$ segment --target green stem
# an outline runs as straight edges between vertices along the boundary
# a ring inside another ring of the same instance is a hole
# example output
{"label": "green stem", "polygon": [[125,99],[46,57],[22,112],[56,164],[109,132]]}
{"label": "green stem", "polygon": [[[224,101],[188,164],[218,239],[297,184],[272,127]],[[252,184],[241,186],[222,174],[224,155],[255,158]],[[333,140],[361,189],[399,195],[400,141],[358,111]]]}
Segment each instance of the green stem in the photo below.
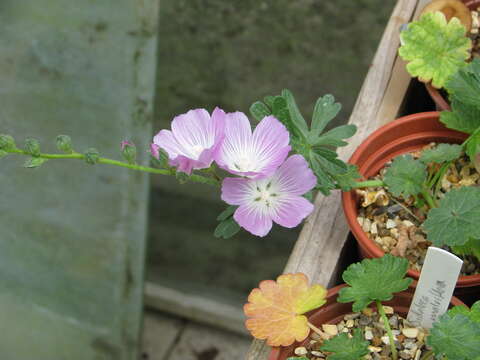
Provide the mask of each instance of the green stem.
{"label": "green stem", "polygon": [[358,188],[377,187],[381,187],[385,186],[385,183],[381,180],[369,180],[365,181],[357,182],[351,187],[354,188]]}
{"label": "green stem", "polygon": [[382,304],[379,300],[376,300],[376,303],[378,311],[382,319],[389,338],[389,342],[391,350],[393,360],[397,360],[398,359],[397,350],[395,346],[393,334],[387,317]]}
{"label": "green stem", "polygon": [[[98,163],[112,165],[127,168],[132,170],[145,172],[154,174],[175,176],[176,173],[174,169],[159,169],[151,167],[134,164],[129,163],[107,158],[100,157],[98,160]],[[36,157],[48,159],[85,159],[85,155],[75,152],[70,154],[51,154],[41,153]],[[219,180],[195,174],[189,175],[189,180],[194,182],[212,185],[217,186],[219,185]],[[32,156],[24,150],[19,149],[13,149],[6,152],[23,155]]]}
{"label": "green stem", "polygon": [[427,189],[426,191],[425,189],[421,191],[421,193],[423,197],[426,201],[430,208],[435,208],[437,207],[435,202],[434,200],[429,193]]}

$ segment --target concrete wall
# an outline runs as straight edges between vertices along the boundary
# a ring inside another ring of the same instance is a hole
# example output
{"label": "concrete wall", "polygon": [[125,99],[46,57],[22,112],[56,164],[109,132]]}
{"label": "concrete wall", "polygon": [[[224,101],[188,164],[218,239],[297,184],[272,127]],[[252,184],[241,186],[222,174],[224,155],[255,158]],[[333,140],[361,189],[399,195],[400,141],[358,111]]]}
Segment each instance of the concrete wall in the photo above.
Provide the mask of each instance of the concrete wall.
{"label": "concrete wall", "polygon": [[[135,359],[141,320],[148,176],[121,169],[97,165],[93,166],[76,161],[49,161],[36,171],[22,168],[23,158],[9,156],[0,162],[0,358],[11,360],[60,360]],[[35,136],[40,140],[44,152],[55,151],[54,140],[57,134],[71,134],[77,152],[94,145],[105,156],[119,156],[119,143],[127,136],[139,146],[140,161],[146,161],[146,149],[151,136],[152,102],[155,70],[156,26],[159,0],[90,0],[70,2],[58,0],[30,1],[2,0],[0,7],[0,132],[12,134],[22,146],[25,136]]]}

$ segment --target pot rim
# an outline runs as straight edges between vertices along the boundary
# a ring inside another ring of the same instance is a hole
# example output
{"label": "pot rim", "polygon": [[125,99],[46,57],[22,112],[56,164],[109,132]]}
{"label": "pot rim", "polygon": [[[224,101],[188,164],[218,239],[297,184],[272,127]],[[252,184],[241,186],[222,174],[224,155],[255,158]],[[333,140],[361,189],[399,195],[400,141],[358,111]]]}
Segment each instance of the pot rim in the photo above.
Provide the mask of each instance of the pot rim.
{"label": "pot rim", "polygon": [[[347,221],[358,242],[365,246],[368,253],[373,257],[381,257],[386,253],[376,245],[365,233],[356,220],[357,209],[353,191],[342,192],[342,204]],[[387,131],[400,127],[408,127],[409,123],[425,120],[423,119],[439,118],[440,112],[433,111],[413,114],[399,118],[379,128],[364,140],[351,157],[349,163],[355,164],[366,149],[368,149],[373,141]],[[477,286],[480,282],[480,274],[470,275],[460,276],[456,284],[456,288]],[[409,268],[408,275],[416,279],[420,277],[420,272]],[[356,216],[348,216],[347,212],[352,213]]]}

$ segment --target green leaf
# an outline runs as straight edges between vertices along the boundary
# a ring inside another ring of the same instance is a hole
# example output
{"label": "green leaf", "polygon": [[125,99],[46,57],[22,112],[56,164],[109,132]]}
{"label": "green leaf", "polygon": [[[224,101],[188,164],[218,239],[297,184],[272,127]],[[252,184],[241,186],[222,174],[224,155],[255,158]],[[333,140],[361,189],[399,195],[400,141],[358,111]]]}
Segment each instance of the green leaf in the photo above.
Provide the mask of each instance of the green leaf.
{"label": "green leaf", "polygon": [[338,173],[334,176],[338,186],[342,191],[350,191],[361,177],[361,176],[356,165],[348,164],[347,165],[347,169],[346,171],[342,173]]}
{"label": "green leaf", "polygon": [[449,310],[448,313],[452,317],[458,314],[459,314],[463,315],[467,317],[472,321],[480,325],[480,300],[479,300],[472,305],[471,309],[465,306],[456,306]]}
{"label": "green leaf", "polygon": [[15,141],[11,135],[4,134],[0,134],[0,149],[5,150],[14,150],[16,147]]}
{"label": "green leaf", "polygon": [[427,339],[427,345],[432,348],[437,358],[445,357],[452,360],[476,360],[480,359],[479,351],[480,347],[480,325],[466,316],[459,313],[452,315],[449,312],[442,315],[439,319],[433,326]]}
{"label": "green leaf", "polygon": [[320,135],[330,121],[334,119],[338,114],[342,107],[340,103],[335,103],[335,99],[333,95],[328,94],[319,98],[316,103],[314,108],[311,127],[311,134],[316,137]]}
{"label": "green leaf", "polygon": [[33,157],[29,159],[24,163],[24,167],[29,168],[37,168],[39,167],[48,160],[48,159],[36,157]]}
{"label": "green leaf", "polygon": [[407,65],[407,71],[414,77],[419,77],[420,80],[426,82],[432,81],[432,85],[438,88],[444,87],[446,81],[454,75],[461,67],[466,65],[466,61],[470,56],[470,50],[472,46],[471,40],[466,37],[466,29],[461,23],[458,18],[453,18],[447,23],[445,16],[440,12],[425,13],[418,21],[411,22],[405,30],[401,32],[402,45],[399,50],[399,55],[405,60],[410,62]]}
{"label": "green leaf", "polygon": [[452,246],[452,250],[455,254],[460,255],[472,255],[476,257],[478,259],[480,259],[480,239],[476,239],[470,238],[465,244],[461,245]]}
{"label": "green leaf", "polygon": [[263,103],[259,101],[257,101],[250,106],[250,112],[251,114],[256,120],[260,122],[263,118],[272,114],[272,111]]}
{"label": "green leaf", "polygon": [[461,188],[450,190],[440,202],[438,208],[434,208],[430,210],[424,223],[424,228],[427,233],[428,240],[436,246],[440,247],[444,245],[452,246],[463,245],[471,238],[480,238],[480,228],[479,224],[480,214],[480,187],[461,187]]}
{"label": "green leaf", "polygon": [[299,109],[292,94],[287,88],[282,91],[282,97],[285,99],[290,116],[291,121],[293,126],[297,130],[296,133],[306,139],[308,135],[308,126]]}
{"label": "green leaf", "polygon": [[401,196],[405,198],[419,194],[423,190],[423,185],[426,180],[427,175],[426,166],[421,161],[413,159],[412,155],[403,155],[394,159],[391,165],[387,170],[385,174],[384,181],[387,186],[389,191],[395,196]]}
{"label": "green leaf", "polygon": [[466,146],[466,150],[465,148],[466,153],[469,157],[471,162],[480,173],[480,128],[479,128],[467,139]]}
{"label": "green leaf", "polygon": [[222,238],[227,239],[231,237],[240,231],[240,227],[236,221],[231,217],[226,220],[219,223],[214,232],[214,236],[218,238]]}
{"label": "green leaf", "polygon": [[342,333],[328,340],[325,340],[323,344],[320,349],[323,351],[334,353],[328,356],[327,360],[358,360],[369,353],[368,345],[369,347],[369,342],[364,340],[361,329],[356,329],[352,338],[349,338],[346,333]]}
{"label": "green leaf", "polygon": [[175,175],[178,182],[183,185],[184,184],[188,182],[191,176],[186,173],[181,171],[176,171]]}
{"label": "green leaf", "polygon": [[449,94],[454,96],[455,98],[460,99],[462,103],[478,108],[480,108],[480,59],[476,58],[468,65],[462,68],[453,75],[445,85],[445,87]]}
{"label": "green leaf", "polygon": [[357,313],[374,301],[386,301],[392,299],[394,293],[406,290],[413,279],[404,277],[408,269],[408,260],[387,254],[380,258],[365,259],[361,262],[350,265],[343,273],[342,278],[350,287],[342,288],[339,294],[338,302],[346,303],[353,302],[352,310]]}
{"label": "green leaf", "polygon": [[217,220],[218,221],[223,221],[232,216],[238,207],[238,206],[233,205],[229,205],[224,211],[218,215]]}
{"label": "green leaf", "polygon": [[469,105],[465,104],[453,97],[451,100],[451,105],[452,111],[442,111],[440,114],[440,121],[448,128],[463,132],[470,134],[480,127],[480,109]]}
{"label": "green leaf", "polygon": [[334,128],[317,138],[311,145],[318,146],[325,146],[340,147],[348,145],[348,143],[342,140],[352,137],[356,132],[357,128],[354,124],[345,125],[339,126]]}
{"label": "green leaf", "polygon": [[285,125],[290,134],[291,138],[299,137],[300,133],[296,129],[293,124],[291,119],[286,100],[281,96],[275,96],[273,99],[271,110],[272,108],[272,114],[281,122]]}
{"label": "green leaf", "polygon": [[276,96],[266,96],[264,99],[264,103],[271,109],[273,108],[273,104],[275,97]]}
{"label": "green leaf", "polygon": [[420,161],[426,164],[432,163],[437,163],[441,164],[442,163],[451,161],[459,158],[462,152],[462,146],[455,144],[445,144],[443,143],[438,145],[434,148],[425,150],[421,153]]}

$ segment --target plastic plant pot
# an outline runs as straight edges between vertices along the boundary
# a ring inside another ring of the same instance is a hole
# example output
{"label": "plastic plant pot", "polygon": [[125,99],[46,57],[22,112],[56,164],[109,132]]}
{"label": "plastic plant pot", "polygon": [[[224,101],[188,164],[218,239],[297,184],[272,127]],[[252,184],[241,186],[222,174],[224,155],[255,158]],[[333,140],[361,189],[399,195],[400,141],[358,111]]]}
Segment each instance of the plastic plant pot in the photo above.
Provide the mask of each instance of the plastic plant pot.
{"label": "plastic plant pot", "polygon": [[[439,112],[425,112],[402,117],[380,128],[370,135],[357,149],[352,156],[349,162],[358,166],[361,174],[366,178],[376,175],[386,164],[396,156],[418,150],[432,142],[441,143],[461,143],[467,138],[467,134],[448,129],[439,121]],[[357,220],[358,211],[357,206],[358,201],[355,191],[341,193],[344,212],[349,226],[359,245],[360,255],[365,258],[372,258],[384,256],[384,251],[372,241],[362,229]],[[477,298],[480,293],[480,275],[460,276],[456,286],[456,295],[475,293]],[[408,276],[418,280],[420,274],[417,270],[408,269]]]}

